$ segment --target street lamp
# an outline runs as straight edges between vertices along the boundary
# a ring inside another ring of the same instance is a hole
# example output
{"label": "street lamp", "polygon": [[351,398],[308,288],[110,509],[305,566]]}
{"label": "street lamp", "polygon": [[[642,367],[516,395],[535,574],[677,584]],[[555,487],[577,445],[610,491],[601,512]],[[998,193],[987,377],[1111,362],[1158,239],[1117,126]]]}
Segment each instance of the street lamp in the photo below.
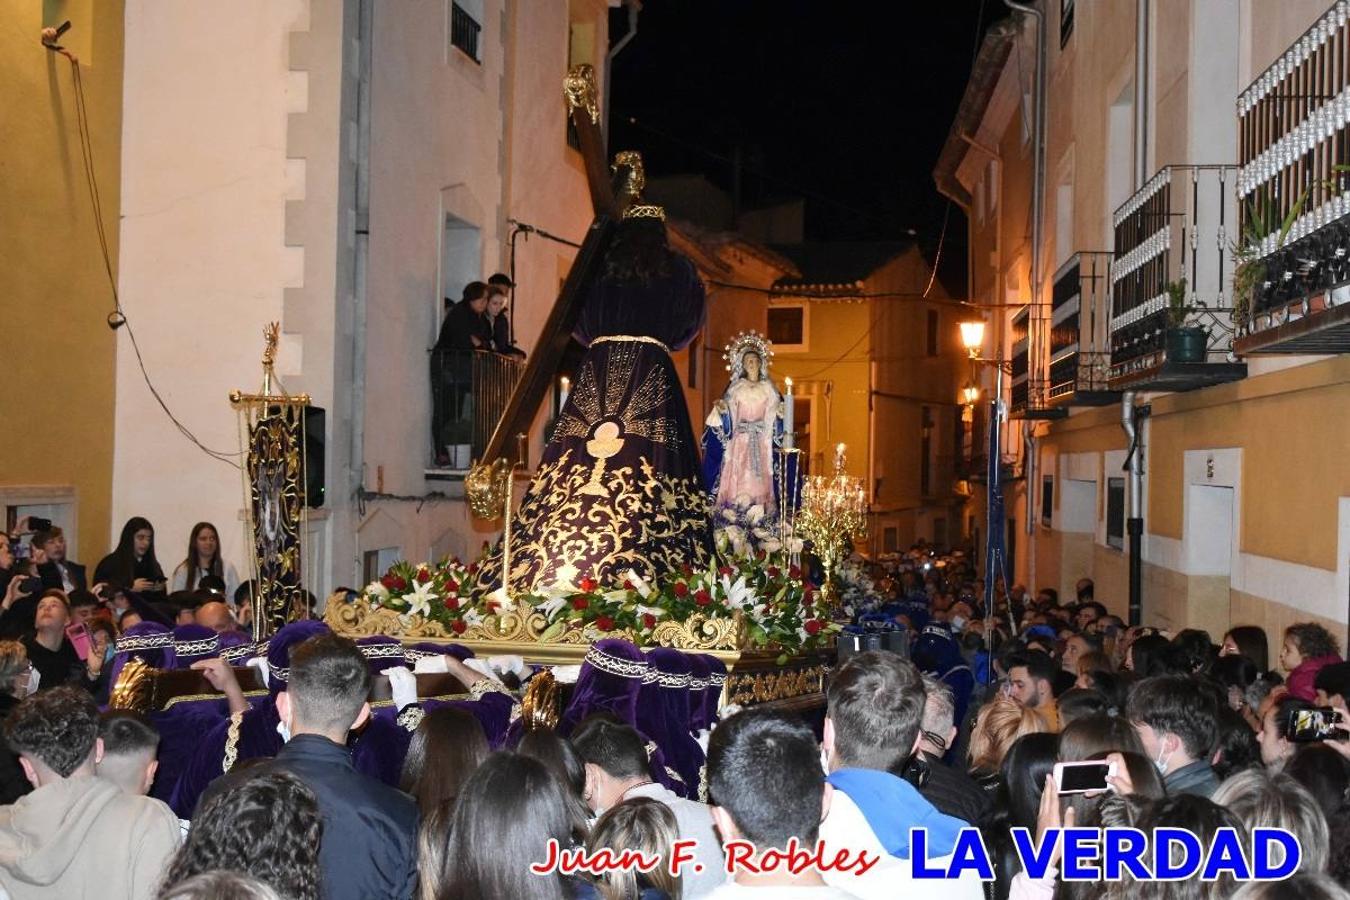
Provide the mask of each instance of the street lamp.
{"label": "street lamp", "polygon": [[[986,324],[983,320],[972,320],[959,323],[962,344],[967,351],[975,376],[981,366],[993,367],[997,372],[989,422],[989,443],[987,463],[987,500],[985,578],[985,616],[992,621],[995,611],[995,578],[1006,574],[1006,554],[1004,530],[1004,507],[1001,481],[1002,475],[1000,437],[1000,426],[1004,413],[1003,388],[1003,373],[1011,374],[1011,363],[1002,358],[1001,350],[994,359],[981,358]],[[978,380],[972,376],[972,384],[962,389],[962,398],[972,410],[979,397]],[[1017,624],[1010,617],[1010,625],[1015,634]],[[986,626],[986,641],[990,640],[990,629]]]}
{"label": "street lamp", "polygon": [[982,348],[985,325],[984,320],[974,320],[959,323],[961,338],[963,345],[972,359],[978,358],[979,352]]}

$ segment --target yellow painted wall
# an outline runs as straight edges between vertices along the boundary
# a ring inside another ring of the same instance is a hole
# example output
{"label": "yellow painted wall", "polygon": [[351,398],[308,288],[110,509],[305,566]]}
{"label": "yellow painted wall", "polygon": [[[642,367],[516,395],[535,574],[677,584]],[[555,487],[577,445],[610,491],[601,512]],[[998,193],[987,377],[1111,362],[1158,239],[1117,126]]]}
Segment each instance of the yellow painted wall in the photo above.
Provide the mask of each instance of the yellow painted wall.
{"label": "yellow painted wall", "polygon": [[117,267],[123,42],[123,3],[118,0],[47,0],[0,0],[0,74],[0,131],[6,144],[0,160],[0,297],[4,297],[5,389],[0,391],[0,420],[7,428],[0,455],[0,485],[73,486],[79,506],[79,561],[94,564],[108,550],[112,462],[115,336],[104,321],[114,302],[100,251],[82,162],[70,63],[39,45],[40,28],[69,17],[74,25],[65,42],[84,59],[82,74],[103,216],[114,273]]}
{"label": "yellow painted wall", "polygon": [[1242,551],[1329,570],[1337,569],[1337,497],[1350,495],[1350,470],[1343,457],[1350,440],[1350,356],[1339,357],[1186,395],[1174,395],[1155,401],[1151,430],[1148,531],[1180,539],[1183,513],[1182,463],[1185,450],[1242,447]]}
{"label": "yellow painted wall", "polygon": [[841,441],[847,445],[847,473],[866,479],[869,447],[868,393],[871,343],[867,334],[872,306],[858,301],[809,301],[809,347],[803,352],[791,352],[775,349],[773,372],[781,387],[783,377],[791,376],[799,386],[813,385],[818,391],[813,421],[811,455],[817,468],[823,464],[826,473],[832,471],[833,447]]}

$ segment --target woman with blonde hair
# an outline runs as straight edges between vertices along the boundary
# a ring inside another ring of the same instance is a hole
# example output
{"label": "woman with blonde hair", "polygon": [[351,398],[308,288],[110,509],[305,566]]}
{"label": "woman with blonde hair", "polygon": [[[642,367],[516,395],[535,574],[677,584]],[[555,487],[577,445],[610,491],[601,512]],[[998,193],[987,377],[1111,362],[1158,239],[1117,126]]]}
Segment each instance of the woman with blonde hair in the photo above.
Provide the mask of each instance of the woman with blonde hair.
{"label": "woman with blonde hair", "polygon": [[604,813],[594,825],[587,843],[588,852],[594,854],[601,848],[623,849],[640,852],[645,857],[660,857],[660,863],[647,873],[632,869],[619,869],[596,877],[596,887],[604,900],[680,900],[682,893],[681,876],[670,874],[669,868],[671,848],[679,836],[676,820],[669,807],[659,801],[644,797],[636,797],[624,801]]}
{"label": "woman with blonde hair", "polygon": [[991,793],[997,789],[1000,779],[999,772],[1006,752],[1018,738],[1028,734],[1046,732],[1049,728],[1044,718],[1034,710],[1023,706],[1001,694],[981,708],[971,733],[968,757],[970,773],[983,789]]}

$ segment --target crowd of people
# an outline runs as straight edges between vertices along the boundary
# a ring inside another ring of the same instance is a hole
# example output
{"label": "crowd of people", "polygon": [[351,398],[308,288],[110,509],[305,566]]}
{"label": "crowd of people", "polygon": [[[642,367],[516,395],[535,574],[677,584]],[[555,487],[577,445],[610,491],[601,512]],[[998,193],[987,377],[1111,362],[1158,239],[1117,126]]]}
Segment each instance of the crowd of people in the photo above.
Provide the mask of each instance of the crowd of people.
{"label": "crowd of people", "polygon": [[[27,626],[17,640],[0,640],[0,802],[0,887],[9,897],[584,898],[659,900],[686,898],[970,898],[1350,898],[1350,730],[1299,731],[1309,712],[1328,707],[1346,729],[1350,671],[1332,634],[1313,622],[1288,627],[1276,654],[1260,628],[1236,627],[1222,635],[1127,626],[1095,598],[1091,580],[1080,580],[1073,602],[1000,585],[988,616],[966,558],[919,548],[874,567],[876,601],[857,626],[904,635],[898,653],[865,649],[845,655],[830,674],[818,718],[761,705],[740,709],[722,702],[727,669],[715,657],[604,639],[593,644],[580,667],[532,667],[510,658],[479,659],[457,645],[412,645],[381,637],[347,640],[316,621],[295,621],[257,647],[238,634],[237,608],[224,598],[217,534],[205,523],[193,529],[178,591],[162,576],[148,522],[133,520],[89,589],[52,528],[35,534],[22,560],[0,542],[7,626]],[[1206,845],[1223,828],[1246,837],[1257,826],[1285,827],[1297,837],[1303,857],[1297,876],[1275,883],[1215,880],[1084,882],[1060,878],[1057,852],[1046,872],[1024,872],[1012,834],[1072,825],[1188,828]],[[100,696],[135,659],[157,669],[196,668],[220,693],[136,712]],[[992,879],[968,868],[949,879],[916,878],[915,865],[945,869],[970,828],[978,829],[993,864]],[[1107,790],[1062,793],[1052,773],[1057,763],[1111,763]],[[449,673],[464,691],[419,699],[416,673]],[[76,620],[106,636],[81,660],[65,628]],[[768,848],[797,849],[816,864],[777,866]],[[175,594],[210,594],[178,625]],[[232,617],[218,630],[198,622],[212,602]],[[376,679],[387,683],[391,699],[373,699]]]}

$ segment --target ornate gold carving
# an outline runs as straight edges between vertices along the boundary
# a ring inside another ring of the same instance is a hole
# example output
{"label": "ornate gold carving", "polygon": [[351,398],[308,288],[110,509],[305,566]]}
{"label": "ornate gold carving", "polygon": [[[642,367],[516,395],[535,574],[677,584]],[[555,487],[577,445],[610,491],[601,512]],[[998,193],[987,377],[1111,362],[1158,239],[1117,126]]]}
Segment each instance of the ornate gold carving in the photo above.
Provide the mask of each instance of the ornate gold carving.
{"label": "ornate gold carving", "polygon": [[393,610],[372,607],[364,601],[329,603],[324,619],[334,631],[347,636],[394,635],[403,640],[433,639],[470,645],[491,644],[494,652],[522,654],[537,658],[536,648],[566,646],[577,651],[564,654],[569,661],[579,662],[593,642],[602,637],[622,638],[643,644],[658,645],[699,652],[739,650],[745,640],[740,618],[710,618],[695,614],[683,623],[670,621],[660,622],[648,640],[624,629],[602,632],[578,623],[557,622],[550,625],[543,613],[518,606],[484,618],[481,624],[469,626],[462,635],[446,628],[442,623],[415,615],[405,617]]}
{"label": "ornate gold carving", "polygon": [[622,219],[643,218],[651,218],[659,220],[663,222],[666,221],[666,212],[662,206],[649,204],[635,204],[625,208]]}
{"label": "ornate gold carving", "polygon": [[599,109],[597,97],[598,93],[593,66],[582,63],[569,71],[564,80],[564,93],[568,107],[569,115],[579,108],[584,108],[589,115],[593,124],[599,125]]}
{"label": "ornate gold carving", "polygon": [[527,730],[552,729],[556,727],[561,715],[561,688],[554,678],[550,669],[543,669],[531,679],[521,699],[521,713]]}
{"label": "ornate gold carving", "polygon": [[482,463],[474,463],[465,479],[465,495],[473,515],[478,519],[493,520],[503,517],[506,506],[513,467],[509,461],[502,457],[490,464]]}
{"label": "ornate gold carving", "polygon": [[133,657],[124,664],[110,697],[110,708],[128,710],[145,714],[151,711],[155,682],[155,670],[139,658]]}
{"label": "ornate gold carving", "polygon": [[619,152],[615,155],[614,164],[614,169],[627,166],[629,171],[622,187],[622,193],[633,198],[640,197],[645,189],[645,168],[640,152],[628,150]]}
{"label": "ornate gold carving", "polygon": [[725,690],[728,703],[742,706],[790,699],[823,692],[824,679],[829,669],[823,664],[807,665],[803,667],[790,666],[776,671],[763,671],[729,674]]}

